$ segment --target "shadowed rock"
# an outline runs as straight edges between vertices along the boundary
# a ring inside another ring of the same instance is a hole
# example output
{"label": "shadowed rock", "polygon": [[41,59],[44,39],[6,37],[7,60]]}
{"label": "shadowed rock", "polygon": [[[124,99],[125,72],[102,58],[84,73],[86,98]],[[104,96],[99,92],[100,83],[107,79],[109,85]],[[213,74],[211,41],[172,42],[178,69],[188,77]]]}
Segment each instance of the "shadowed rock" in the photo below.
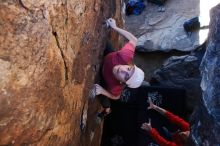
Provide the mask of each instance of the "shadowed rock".
{"label": "shadowed rock", "polygon": [[203,56],[204,52],[204,47],[202,50],[198,51],[193,55],[177,56],[170,57],[163,65],[163,67],[155,71],[152,80],[152,82],[157,82],[157,84],[162,86],[169,87],[173,87],[182,88],[186,89],[186,93],[187,97],[186,101],[189,112],[192,112],[197,101],[201,96],[201,90],[199,85],[201,80],[201,78],[199,70],[199,66],[201,61],[201,57]]}
{"label": "shadowed rock", "polygon": [[198,106],[194,113],[192,122],[191,139],[191,145],[202,146],[200,145],[209,146],[215,146],[220,145],[220,102],[220,65],[220,20],[220,5],[218,5],[211,10],[211,14],[210,29],[208,39],[206,52],[202,61],[200,68],[202,75],[201,87],[202,91],[202,98],[200,98]]}

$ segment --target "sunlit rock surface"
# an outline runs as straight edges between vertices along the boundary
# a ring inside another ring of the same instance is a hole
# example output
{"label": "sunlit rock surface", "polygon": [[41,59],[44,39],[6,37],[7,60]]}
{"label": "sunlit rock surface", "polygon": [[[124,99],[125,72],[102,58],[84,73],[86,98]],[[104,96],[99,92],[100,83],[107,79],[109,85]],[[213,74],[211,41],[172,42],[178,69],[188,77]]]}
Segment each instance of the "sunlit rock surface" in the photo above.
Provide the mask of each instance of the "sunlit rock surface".
{"label": "sunlit rock surface", "polygon": [[109,17],[113,17],[120,21],[120,1],[82,0],[40,0],[36,1],[32,0],[4,0],[0,2],[0,104],[0,145],[37,145],[41,146],[45,145],[67,145],[78,146],[83,145],[87,146],[91,145],[99,146],[101,131],[101,126],[94,126],[96,112],[99,104],[95,102],[90,103],[88,99],[88,92],[94,82],[94,78],[97,73],[101,59],[108,32],[103,24],[104,20]]}

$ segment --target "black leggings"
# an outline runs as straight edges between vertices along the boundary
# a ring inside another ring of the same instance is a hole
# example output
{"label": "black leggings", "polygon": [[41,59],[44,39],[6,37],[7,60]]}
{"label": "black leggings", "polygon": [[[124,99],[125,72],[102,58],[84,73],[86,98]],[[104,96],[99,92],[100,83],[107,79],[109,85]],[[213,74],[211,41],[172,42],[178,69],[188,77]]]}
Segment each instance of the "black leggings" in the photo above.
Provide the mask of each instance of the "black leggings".
{"label": "black leggings", "polygon": [[[111,106],[111,100],[107,97],[103,95],[99,95],[98,98],[100,102],[104,109],[105,108],[110,108]],[[106,43],[106,44],[104,52],[104,57],[110,53],[114,52],[114,49],[109,41]],[[105,88],[106,88],[106,84],[102,74],[102,66],[100,69],[100,85]]]}

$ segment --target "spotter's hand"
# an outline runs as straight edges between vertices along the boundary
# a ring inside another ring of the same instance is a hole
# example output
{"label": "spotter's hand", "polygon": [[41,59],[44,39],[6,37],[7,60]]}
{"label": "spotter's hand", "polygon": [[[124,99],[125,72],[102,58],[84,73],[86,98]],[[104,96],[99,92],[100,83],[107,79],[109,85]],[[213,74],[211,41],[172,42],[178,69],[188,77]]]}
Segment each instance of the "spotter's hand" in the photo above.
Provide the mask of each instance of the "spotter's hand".
{"label": "spotter's hand", "polygon": [[148,100],[149,104],[148,109],[155,109],[156,105],[152,102],[151,97],[148,97]]}
{"label": "spotter's hand", "polygon": [[151,120],[149,118],[149,123],[143,123],[141,127],[141,129],[145,130],[149,132],[150,132],[152,128],[151,124]]}

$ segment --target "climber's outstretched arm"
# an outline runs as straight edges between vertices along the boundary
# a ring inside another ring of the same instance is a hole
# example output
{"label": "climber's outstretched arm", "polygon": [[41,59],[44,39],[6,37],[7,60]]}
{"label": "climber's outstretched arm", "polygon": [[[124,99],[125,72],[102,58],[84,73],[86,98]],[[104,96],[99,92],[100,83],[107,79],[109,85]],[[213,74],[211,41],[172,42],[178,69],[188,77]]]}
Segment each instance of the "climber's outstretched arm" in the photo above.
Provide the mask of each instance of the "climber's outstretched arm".
{"label": "climber's outstretched arm", "polygon": [[107,22],[111,28],[112,28],[120,34],[122,35],[129,40],[130,43],[134,45],[134,47],[135,47],[137,43],[137,39],[134,35],[127,31],[118,27],[117,26],[115,20],[111,18],[110,17],[107,21]]}

